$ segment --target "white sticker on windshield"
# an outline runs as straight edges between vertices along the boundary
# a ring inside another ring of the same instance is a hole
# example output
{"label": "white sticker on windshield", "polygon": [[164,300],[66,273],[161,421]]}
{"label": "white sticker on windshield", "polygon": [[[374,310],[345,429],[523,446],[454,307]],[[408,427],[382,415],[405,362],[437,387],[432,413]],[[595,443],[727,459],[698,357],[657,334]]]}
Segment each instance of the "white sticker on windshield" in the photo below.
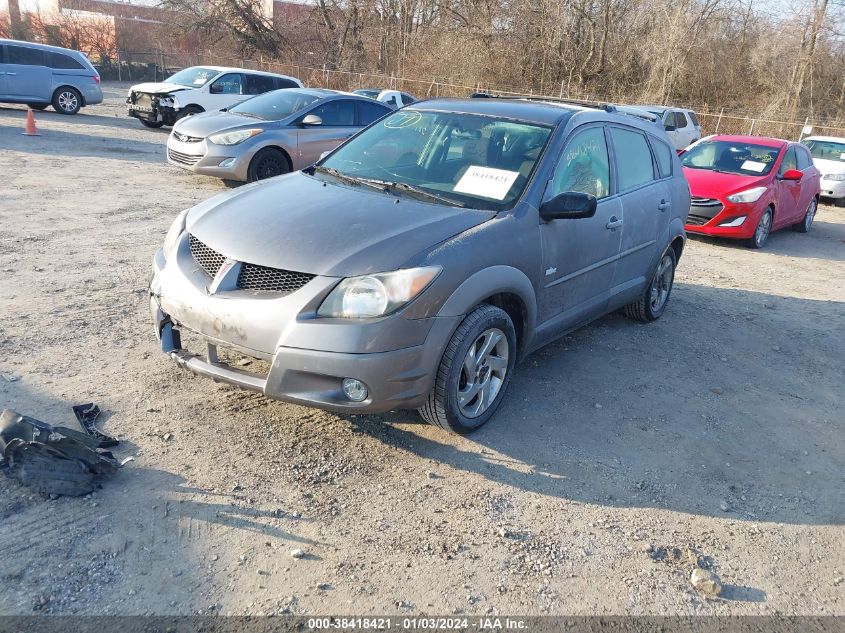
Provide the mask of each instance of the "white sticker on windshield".
{"label": "white sticker on windshield", "polygon": [[745,160],[741,166],[740,169],[748,171],[752,171],[760,173],[767,167],[765,163],[749,160]]}
{"label": "white sticker on windshield", "polygon": [[480,166],[470,165],[452,191],[481,196],[497,200],[503,200],[507,195],[511,187],[520,173],[510,171]]}
{"label": "white sticker on windshield", "polygon": [[841,153],[840,156],[840,160],[845,161],[845,153]]}

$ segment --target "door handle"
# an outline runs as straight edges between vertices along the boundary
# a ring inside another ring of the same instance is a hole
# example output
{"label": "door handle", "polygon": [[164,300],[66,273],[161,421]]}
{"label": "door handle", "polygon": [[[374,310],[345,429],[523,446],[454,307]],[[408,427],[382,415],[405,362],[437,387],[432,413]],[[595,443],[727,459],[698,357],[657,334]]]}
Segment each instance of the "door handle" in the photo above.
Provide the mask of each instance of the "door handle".
{"label": "door handle", "polygon": [[622,220],[617,218],[616,216],[611,216],[610,221],[606,224],[606,228],[610,230],[614,230],[619,227],[622,226],[623,222]]}
{"label": "door handle", "polygon": [[672,205],[664,200],[661,200],[657,207],[661,212],[667,211],[666,210]]}
{"label": "door handle", "polygon": [[10,75],[15,75],[18,73],[12,72],[6,72],[3,74]]}

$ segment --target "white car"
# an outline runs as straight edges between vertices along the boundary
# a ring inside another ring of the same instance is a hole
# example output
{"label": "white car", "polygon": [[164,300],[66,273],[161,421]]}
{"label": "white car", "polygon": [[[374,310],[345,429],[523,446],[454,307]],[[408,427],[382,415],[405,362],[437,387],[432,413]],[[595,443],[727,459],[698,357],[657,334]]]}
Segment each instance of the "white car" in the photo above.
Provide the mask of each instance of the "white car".
{"label": "white car", "polygon": [[359,89],[352,92],[355,94],[367,97],[384,103],[394,109],[398,109],[411,104],[418,100],[411,95],[396,90],[388,89],[381,90],[379,89]]}
{"label": "white car", "polygon": [[199,66],[187,68],[176,73],[164,81],[139,84],[131,87],[126,100],[129,116],[136,118],[147,127],[156,128],[166,125],[172,125],[182,117],[207,111],[217,111],[231,106],[253,96],[274,90],[286,88],[303,88],[302,81],[288,76],[246,69],[212,66]]}
{"label": "white car", "polygon": [[820,184],[821,189],[820,196],[831,198],[837,207],[845,207],[845,138],[818,136],[811,136],[803,139],[803,143],[810,149],[815,166],[822,172]]}
{"label": "white car", "polygon": [[691,144],[701,139],[701,128],[697,115],[692,110],[662,106],[655,106],[646,105],[642,106],[635,106],[655,115],[661,121],[668,136],[677,151],[683,150]]}

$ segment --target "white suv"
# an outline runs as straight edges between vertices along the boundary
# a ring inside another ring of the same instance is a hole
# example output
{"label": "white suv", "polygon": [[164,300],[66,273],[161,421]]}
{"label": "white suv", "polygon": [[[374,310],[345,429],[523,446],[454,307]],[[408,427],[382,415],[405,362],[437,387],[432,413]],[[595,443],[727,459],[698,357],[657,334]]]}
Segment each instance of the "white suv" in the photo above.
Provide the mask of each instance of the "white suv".
{"label": "white suv", "polygon": [[256,95],[283,88],[302,88],[303,84],[299,79],[266,72],[244,69],[213,66],[189,67],[174,74],[163,82],[145,83],[132,86],[126,100],[129,116],[139,119],[144,126],[155,128],[173,124],[182,117],[206,111],[221,110]]}
{"label": "white suv", "polygon": [[662,106],[635,106],[658,117],[676,150],[681,150],[701,138],[701,128],[697,115],[692,110]]}
{"label": "white suv", "polygon": [[837,207],[845,207],[845,138],[821,136],[811,136],[803,139],[803,143],[810,149],[815,166],[822,172],[821,183],[821,196],[832,199]]}

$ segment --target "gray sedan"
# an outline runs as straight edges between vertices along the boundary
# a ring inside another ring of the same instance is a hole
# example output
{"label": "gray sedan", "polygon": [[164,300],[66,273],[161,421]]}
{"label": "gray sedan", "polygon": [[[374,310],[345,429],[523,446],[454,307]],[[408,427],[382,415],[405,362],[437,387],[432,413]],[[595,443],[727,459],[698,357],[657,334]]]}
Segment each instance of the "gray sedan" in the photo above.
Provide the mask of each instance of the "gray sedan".
{"label": "gray sedan", "polygon": [[199,114],[182,119],[175,124],[167,143],[167,159],[170,164],[202,174],[229,180],[250,182],[287,173],[311,165],[325,152],[331,150],[365,126],[391,112],[390,107],[363,97],[321,89],[283,89],[256,96],[226,110]]}

